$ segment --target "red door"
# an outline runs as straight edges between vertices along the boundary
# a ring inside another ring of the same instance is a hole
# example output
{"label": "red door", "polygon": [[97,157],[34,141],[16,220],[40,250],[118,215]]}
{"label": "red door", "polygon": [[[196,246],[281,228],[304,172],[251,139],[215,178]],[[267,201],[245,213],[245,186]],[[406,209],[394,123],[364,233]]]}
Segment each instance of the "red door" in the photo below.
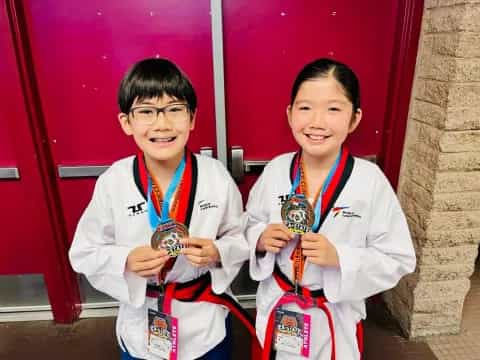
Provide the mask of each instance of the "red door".
{"label": "red door", "polygon": [[94,179],[78,179],[92,170],[85,167],[95,165],[109,165],[114,161],[135,151],[132,140],[124,135],[118,124],[116,95],[120,80],[130,65],[145,57],[165,57],[174,61],[190,76],[199,96],[198,124],[190,143],[194,151],[203,146],[215,147],[213,104],[213,85],[209,7],[208,1],[184,1],[180,7],[177,1],[83,1],[81,6],[74,2],[56,0],[36,1],[24,1],[28,35],[34,61],[33,65],[38,83],[43,112],[48,132],[48,138],[57,170],[63,210],[66,217],[70,239],[79,216],[90,198]]}
{"label": "red door", "polygon": [[[296,150],[296,146],[287,123],[286,108],[290,100],[290,92],[295,76],[305,64],[319,57],[330,57],[343,62],[352,67],[361,81],[361,104],[364,114],[361,125],[348,141],[348,145],[354,154],[376,156],[380,151],[388,89],[394,37],[397,21],[398,1],[361,1],[341,0],[319,1],[312,0],[299,2],[292,0],[277,2],[257,2],[254,7],[249,0],[224,1],[225,75],[226,83],[227,130],[229,145],[243,148],[247,170],[253,170],[264,161],[284,152]],[[253,179],[247,175],[245,193]]]}
{"label": "red door", "polygon": [[[189,76],[198,94],[197,128],[190,139],[191,150],[197,151],[202,147],[215,148],[215,129],[213,89],[212,45],[209,0],[184,1],[180,7],[176,0],[162,1],[82,1],[81,6],[74,2],[56,0],[36,1],[10,2],[19,17],[20,46],[27,50],[19,56],[28,64],[32,76],[28,81],[38,102],[33,110],[40,116],[50,157],[49,169],[55,176],[53,185],[58,193],[58,204],[52,211],[58,212],[66,226],[64,237],[63,257],[67,253],[78,219],[90,199],[96,176],[115,160],[136,152],[133,141],[125,136],[118,125],[116,94],[120,80],[131,64],[145,57],[166,57],[178,64]],[[91,301],[109,303],[110,299],[100,296],[80,278],[83,302]],[[67,263],[64,267],[57,267],[57,272],[63,271],[73,274]],[[27,258],[21,261],[38,266],[39,261],[31,261]],[[8,155],[4,162],[13,164],[13,155]],[[24,244],[8,245],[12,252]],[[60,296],[58,301],[67,301],[64,296]],[[57,291],[63,288],[59,282]]]}
{"label": "red door", "polygon": [[[303,66],[317,58],[330,57],[345,63],[353,68],[360,80],[363,118],[359,127],[346,142],[353,154],[375,160],[382,155],[386,135],[390,132],[388,114],[392,105],[387,94],[392,95],[395,89],[390,82],[392,78],[392,57],[404,58],[406,54],[399,55],[399,43],[395,44],[397,32],[405,26],[407,16],[413,16],[413,8],[405,6],[408,1],[367,1],[335,0],[321,1],[311,0],[298,2],[294,0],[254,2],[246,0],[223,1],[223,29],[225,70],[226,130],[230,153],[232,174],[237,178],[245,200],[250,188],[265,164],[275,156],[298,148],[294,140],[287,122],[286,112],[294,79]],[[407,26],[407,32],[417,31],[416,36],[411,39],[414,59],[421,16],[417,15]],[[239,277],[240,288],[251,292],[254,286],[248,279],[248,273],[244,272]],[[401,96],[409,96],[414,60],[410,69],[408,84]],[[400,161],[401,145],[397,157]],[[402,120],[404,127],[407,114]],[[403,133],[398,136],[403,140]],[[403,106],[408,108],[408,102]]]}
{"label": "red door", "polygon": [[[378,155],[383,152],[392,98],[401,87],[391,87],[392,72],[401,78],[404,70],[413,71],[414,60],[399,71],[402,64],[394,61],[399,50],[398,35],[402,27],[419,29],[420,19],[403,12],[403,6],[416,1],[355,1],[351,0],[254,2],[243,0],[206,0],[164,1],[143,0],[103,1],[85,0],[80,4],[61,0],[23,1],[8,0],[10,11],[10,30],[2,17],[0,45],[8,57],[0,66],[3,81],[10,82],[9,91],[3,91],[7,105],[1,109],[4,118],[15,118],[6,132],[0,130],[1,151],[0,168],[20,168],[20,179],[1,180],[0,193],[13,204],[10,214],[3,219],[9,240],[3,240],[9,260],[0,265],[3,273],[44,272],[57,321],[67,321],[75,316],[74,304],[80,302],[69,280],[71,270],[66,262],[66,254],[78,219],[90,198],[96,176],[114,161],[135,151],[132,141],[123,135],[117,123],[116,91],[121,77],[133,62],[146,57],[166,57],[174,61],[190,76],[199,97],[197,125],[189,145],[195,152],[204,147],[212,147],[222,160],[236,147],[230,166],[245,196],[264,163],[280,153],[297,149],[284,116],[291,86],[296,74],[305,63],[321,56],[333,57],[352,66],[361,79],[363,119],[360,127],[348,142],[355,155]],[[235,284],[236,294],[251,295],[255,289],[245,270]],[[32,233],[29,226],[45,239],[25,248]],[[26,210],[37,215],[27,226],[19,220]],[[402,96],[408,96],[411,79],[407,78]],[[70,319],[54,309],[61,306],[71,314]],[[9,30],[17,45],[15,54],[9,40]],[[414,46],[404,51],[414,58],[416,50]],[[402,38],[400,44],[408,43],[409,38]],[[223,28],[215,19],[223,19]],[[36,254],[46,252],[40,260]],[[402,108],[409,109],[406,101]],[[21,258],[14,255],[23,252]]]}
{"label": "red door", "polygon": [[0,75],[2,82],[0,93],[2,104],[0,114],[3,124],[0,130],[0,196],[2,203],[0,222],[1,235],[0,270],[2,290],[2,300],[0,304],[0,313],[12,311],[17,306],[21,306],[24,313],[31,311],[52,309],[59,321],[71,321],[75,316],[76,287],[71,287],[71,277],[62,270],[66,265],[65,245],[60,243],[66,239],[61,234],[54,216],[55,196],[44,161],[39,160],[45,154],[41,133],[34,124],[36,120],[28,104],[32,102],[31,91],[27,88],[22,64],[18,60],[18,55],[22,50],[15,46],[13,30],[14,14],[8,12],[6,4],[2,3],[0,10],[0,51],[2,58],[0,65]]}
{"label": "red door", "polygon": [[2,229],[1,248],[0,274],[35,273],[43,273],[43,257],[38,258],[35,254],[45,254],[45,248],[44,239],[51,238],[51,232],[48,222],[47,209],[42,192],[41,178],[35,158],[35,150],[29,129],[28,120],[21,88],[19,75],[17,70],[14,51],[9,31],[5,8],[2,8],[0,19],[0,51],[2,58],[0,65],[0,75],[2,79],[0,115],[4,124],[0,129],[0,197],[2,201],[2,208],[0,220],[0,228]]}

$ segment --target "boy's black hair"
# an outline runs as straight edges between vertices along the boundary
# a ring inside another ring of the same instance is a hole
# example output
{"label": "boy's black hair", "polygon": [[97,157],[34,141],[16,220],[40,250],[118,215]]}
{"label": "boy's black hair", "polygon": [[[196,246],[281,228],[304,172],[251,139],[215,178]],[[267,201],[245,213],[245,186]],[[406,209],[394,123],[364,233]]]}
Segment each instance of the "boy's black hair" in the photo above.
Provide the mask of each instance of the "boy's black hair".
{"label": "boy's black hair", "polygon": [[355,113],[360,107],[360,90],[358,78],[353,71],[347,65],[331,59],[325,58],[320,58],[306,65],[297,76],[294,82],[291,93],[290,105],[293,105],[294,102],[299,89],[303,82],[321,77],[325,77],[331,74],[342,86],[347,97],[353,105],[353,112]]}
{"label": "boy's black hair", "polygon": [[140,101],[151,98],[159,98],[165,95],[187,102],[189,110],[193,115],[197,106],[197,100],[195,92],[191,83],[187,77],[183,74],[175,64],[168,60],[157,58],[150,58],[138,62],[129,70],[122,80],[118,92],[118,102],[121,112],[128,114],[135,100]]}

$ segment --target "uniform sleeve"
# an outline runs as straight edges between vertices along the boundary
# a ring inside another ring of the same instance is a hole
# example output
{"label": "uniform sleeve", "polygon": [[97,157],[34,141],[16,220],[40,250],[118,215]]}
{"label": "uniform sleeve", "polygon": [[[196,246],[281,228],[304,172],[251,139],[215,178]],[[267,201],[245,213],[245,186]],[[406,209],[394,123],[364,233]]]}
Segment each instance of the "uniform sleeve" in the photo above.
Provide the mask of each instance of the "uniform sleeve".
{"label": "uniform sleeve", "polygon": [[405,217],[395,194],[386,178],[382,175],[375,188],[371,205],[369,227],[365,247],[355,247],[341,244],[336,246],[340,264],[339,269],[324,268],[324,290],[327,298],[330,302],[353,301],[362,300],[370,296],[394,287],[403,276],[414,271],[416,262],[415,253]]}
{"label": "uniform sleeve", "polygon": [[231,178],[229,174],[225,172],[224,176],[228,176],[228,181],[226,206],[215,243],[220,255],[221,263],[221,267],[213,267],[209,269],[212,277],[212,288],[215,293],[219,294],[225,292],[237,275],[244,262],[248,259],[248,246],[243,232],[244,226],[243,207],[241,195],[236,185]]}
{"label": "uniform sleeve", "polygon": [[268,204],[272,201],[266,194],[266,168],[250,191],[247,204],[246,217],[246,227],[245,232],[249,247],[250,254],[249,258],[250,262],[249,265],[251,278],[257,281],[261,281],[267,278],[272,274],[275,262],[275,254],[268,252],[264,254],[258,254],[256,250],[257,243],[260,236],[265,229],[269,222]]}
{"label": "uniform sleeve", "polygon": [[139,308],[145,302],[146,279],[125,270],[126,260],[133,247],[123,246],[116,243],[115,234],[115,226],[109,197],[104,178],[100,177],[97,181],[92,199],[79,221],[69,253],[71,265],[76,272],[84,274],[94,288],[122,302]]}

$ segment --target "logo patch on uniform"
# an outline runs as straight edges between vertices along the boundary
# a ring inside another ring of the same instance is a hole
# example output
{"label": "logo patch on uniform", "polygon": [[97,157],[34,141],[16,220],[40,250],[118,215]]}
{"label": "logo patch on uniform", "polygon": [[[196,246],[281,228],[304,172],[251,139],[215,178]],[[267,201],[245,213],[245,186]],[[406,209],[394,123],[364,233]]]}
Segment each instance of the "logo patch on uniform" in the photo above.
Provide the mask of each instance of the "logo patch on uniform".
{"label": "logo patch on uniform", "polygon": [[284,195],[279,195],[278,197],[279,201],[278,205],[284,205],[282,204],[290,198],[290,194],[286,194]]}
{"label": "logo patch on uniform", "polygon": [[199,206],[201,211],[202,211],[214,208],[218,208],[219,206],[216,204],[209,202],[208,202],[205,200],[200,200],[198,203]]}
{"label": "logo patch on uniform", "polygon": [[361,216],[352,211],[347,210],[345,210],[351,208],[348,206],[337,206],[337,207],[332,208],[333,216],[336,217],[340,214],[342,215],[342,217],[350,218],[354,217],[357,218],[361,218]]}
{"label": "logo patch on uniform", "polygon": [[146,211],[145,207],[144,209],[145,202],[142,202],[140,203],[126,207],[129,213],[128,215],[130,216],[134,216],[145,213]]}

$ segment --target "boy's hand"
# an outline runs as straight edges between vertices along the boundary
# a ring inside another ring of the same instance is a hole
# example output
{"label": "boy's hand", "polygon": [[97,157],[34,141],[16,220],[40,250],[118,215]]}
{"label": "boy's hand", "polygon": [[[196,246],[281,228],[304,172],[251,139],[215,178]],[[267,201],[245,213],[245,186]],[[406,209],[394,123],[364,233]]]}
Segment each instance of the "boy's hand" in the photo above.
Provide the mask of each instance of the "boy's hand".
{"label": "boy's hand", "polygon": [[263,252],[265,251],[273,253],[280,253],[281,249],[285,247],[288,242],[293,239],[295,235],[283,224],[269,224],[262,233],[257,243],[257,251]]}
{"label": "boy's hand", "polygon": [[129,254],[127,258],[126,267],[127,270],[135,273],[140,276],[144,277],[148,277],[156,275],[160,272],[169,257],[165,249],[153,249],[149,246],[141,246],[132,250]]}
{"label": "boy's hand", "polygon": [[198,267],[207,266],[213,263],[218,263],[221,261],[219,252],[213,240],[209,239],[200,238],[192,237],[187,238],[182,238],[181,243],[187,247],[181,249],[181,254],[185,255],[186,257],[193,265]]}
{"label": "boy's hand", "polygon": [[309,232],[302,235],[301,240],[301,245],[303,252],[303,254],[309,262],[319,265],[324,266],[339,267],[339,262],[338,255],[336,249],[328,239],[322,235],[315,233]]}

